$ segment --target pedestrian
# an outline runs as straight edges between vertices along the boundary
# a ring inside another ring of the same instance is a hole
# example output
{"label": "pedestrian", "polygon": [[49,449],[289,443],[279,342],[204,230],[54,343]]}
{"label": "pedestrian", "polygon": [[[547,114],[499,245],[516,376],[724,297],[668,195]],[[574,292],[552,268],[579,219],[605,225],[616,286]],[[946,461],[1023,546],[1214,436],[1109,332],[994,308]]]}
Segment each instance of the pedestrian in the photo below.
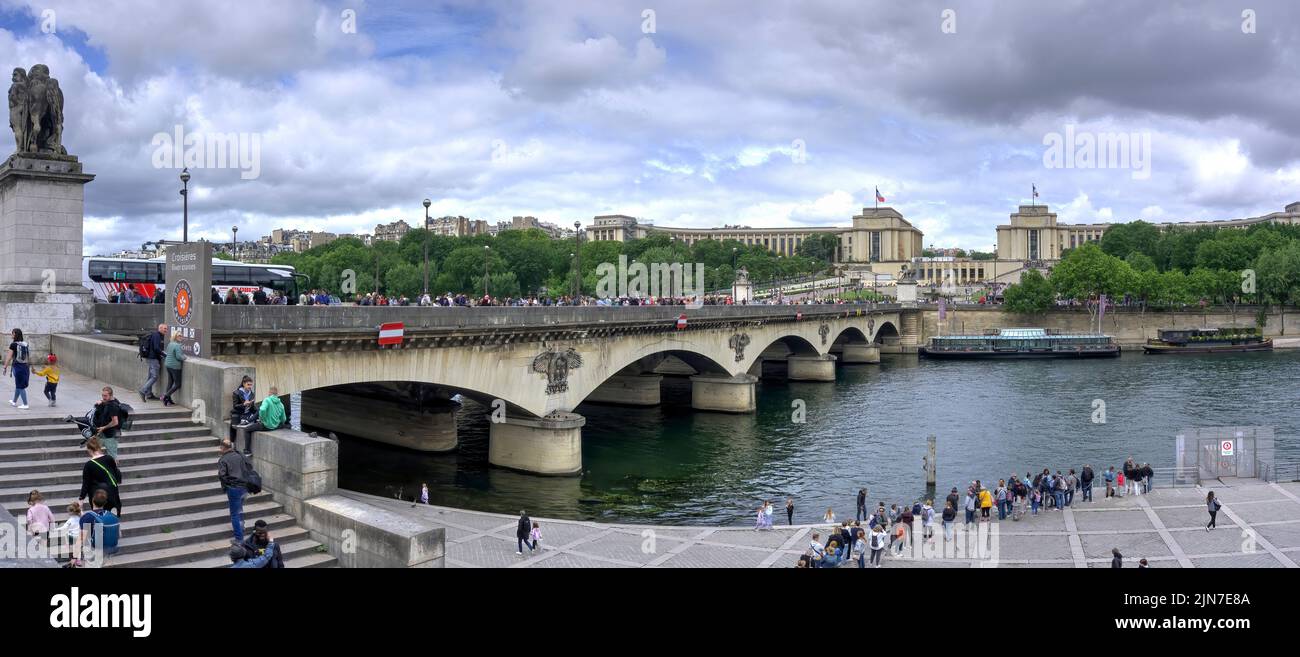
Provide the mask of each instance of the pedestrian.
{"label": "pedestrian", "polygon": [[952,541],[953,537],[953,526],[956,516],[956,510],[952,501],[948,500],[942,515],[942,524],[944,532],[945,541]]}
{"label": "pedestrian", "polygon": [[245,427],[245,446],[244,453],[247,457],[252,455],[251,447],[255,431],[276,431],[285,425],[287,416],[283,403],[279,396],[277,387],[271,386],[267,395],[258,406],[258,413],[256,421]]}
{"label": "pedestrian", "polygon": [[421,491],[419,501],[423,504],[429,504],[429,493],[427,483],[421,483]]}
{"label": "pedestrian", "polygon": [[1126,493],[1126,474],[1122,469],[1116,473],[1117,497],[1124,497]]}
{"label": "pedestrian", "polygon": [[1067,507],[1072,504],[1075,491],[1078,486],[1078,478],[1074,469],[1069,469],[1066,479],[1065,504]]}
{"label": "pedestrian", "polygon": [[[237,430],[250,426],[256,421],[258,409],[255,404],[253,379],[246,375],[241,378],[239,386],[232,393],[232,403],[230,419],[229,438],[232,444],[237,447]],[[250,436],[246,441],[251,440]]]}
{"label": "pedestrian", "polygon": [[1037,515],[1041,504],[1041,492],[1038,488],[1034,488],[1030,493],[1031,501],[1031,515]]}
{"label": "pedestrian", "polygon": [[1148,568],[1148,563],[1147,559],[1143,558],[1138,561],[1140,562],[1139,563],[1138,568],[1140,569],[1144,569]]}
{"label": "pedestrian", "polygon": [[773,519],[772,519],[774,507],[770,501],[765,501],[763,510],[764,514],[764,527],[769,530],[773,529]]}
{"label": "pedestrian", "polygon": [[96,435],[106,454],[116,459],[118,455],[119,440],[121,423],[125,413],[120,402],[115,399],[113,388],[104,385],[101,389],[101,400],[95,404],[91,415],[91,419]]}
{"label": "pedestrian", "polygon": [[869,550],[867,541],[865,537],[865,531],[859,528],[855,530],[855,538],[852,548],[852,557],[857,563],[860,569],[865,569],[866,554]]}
{"label": "pedestrian", "polygon": [[1140,468],[1140,472],[1146,493],[1150,493],[1153,483],[1154,472],[1149,463],[1143,463]]}
{"label": "pedestrian", "polygon": [[977,504],[976,499],[975,492],[968,488],[963,501],[963,505],[965,510],[965,524],[968,525],[975,522],[975,513]]}
{"label": "pedestrian", "polygon": [[818,568],[822,567],[822,562],[825,556],[825,548],[820,541],[820,534],[817,532],[813,532],[810,538],[809,551],[811,558],[813,567]]}
{"label": "pedestrian", "polygon": [[1052,492],[1056,510],[1063,511],[1065,504],[1065,495],[1067,487],[1067,480],[1058,470],[1056,475],[1052,482],[1053,488]]}
{"label": "pedestrian", "polygon": [[867,492],[865,488],[860,488],[857,495],[856,502],[856,510],[855,519],[861,521],[866,519],[867,512],[866,508]]}
{"label": "pedestrian", "polygon": [[283,557],[280,548],[269,535],[268,525],[265,520],[259,519],[254,524],[253,534],[243,541],[243,545],[250,558],[256,559],[270,551],[272,557],[263,567],[269,569],[281,569],[285,567]]}
{"label": "pedestrian", "polygon": [[532,524],[532,528],[529,535],[530,545],[530,553],[537,550],[539,546],[539,542],[542,538],[539,522],[535,521]]}
{"label": "pedestrian", "polygon": [[57,389],[60,378],[60,370],[56,354],[49,354],[46,359],[46,364],[31,373],[45,378],[46,382],[43,393],[50,407],[56,406],[57,396]]}
{"label": "pedestrian", "polygon": [[516,533],[517,541],[517,555],[522,555],[522,551],[524,543],[529,537],[531,530],[531,521],[524,510],[521,510],[517,525]]}
{"label": "pedestrian", "polygon": [[233,541],[228,553],[232,563],[230,568],[241,568],[258,569],[270,567],[273,560],[280,551],[279,546],[272,541],[268,543],[268,547],[260,555],[252,554],[245,543],[238,541]]}
{"label": "pedestrian", "polygon": [[994,496],[998,512],[999,521],[1005,519],[1007,512],[1007,504],[1009,493],[1005,480],[999,480],[999,482]]}
{"label": "pedestrian", "polygon": [[827,568],[833,568],[839,566],[843,556],[838,539],[832,539],[828,544],[822,558],[822,567]]}
{"label": "pedestrian", "polygon": [[26,514],[26,530],[29,535],[34,536],[48,535],[55,522],[54,517],[48,506],[44,504],[42,495],[39,490],[31,490],[27,498],[28,508]]}
{"label": "pedestrian", "polygon": [[1115,481],[1115,474],[1114,467],[1110,466],[1108,470],[1104,474],[1104,479],[1106,487],[1105,498],[1109,498],[1115,495],[1114,485]]}
{"label": "pedestrian", "polygon": [[887,540],[883,525],[876,525],[872,530],[870,541],[871,556],[870,558],[872,563],[876,569],[880,567],[881,558],[886,547]]}
{"label": "pedestrian", "polygon": [[[118,550],[118,545],[120,534],[120,518],[112,513],[109,506],[111,504],[107,491],[98,488],[90,498],[91,510],[83,514],[79,521],[80,533],[78,545],[73,552],[75,565],[79,566],[85,557],[84,550],[86,545],[101,548],[106,556],[115,554]],[[95,525],[100,525],[100,531],[96,531]],[[102,537],[103,544],[98,544]]]}
{"label": "pedestrian", "polygon": [[1085,464],[1082,469],[1080,476],[1080,481],[1082,493],[1083,501],[1088,502],[1093,502],[1092,486],[1095,476],[1091,464]]}
{"label": "pedestrian", "polygon": [[990,512],[993,505],[993,498],[990,492],[986,489],[982,488],[979,492],[979,503],[981,515],[981,522],[990,522]]}
{"label": "pedestrian", "polygon": [[960,504],[960,498],[957,487],[953,487],[946,499],[947,504],[951,505],[954,511],[958,509]]}
{"label": "pedestrian", "polygon": [[1116,546],[1115,548],[1112,549],[1112,555],[1113,555],[1111,567],[1114,568],[1122,568],[1122,555]]}
{"label": "pedestrian", "polygon": [[835,523],[835,516],[833,511],[831,507],[828,507],[823,517],[823,522],[830,523]]}
{"label": "pedestrian", "polygon": [[227,499],[234,539],[239,542],[244,540],[243,503],[248,494],[247,485],[248,473],[251,469],[246,458],[235,450],[232,442],[228,439],[223,439],[219,447],[218,478]]}
{"label": "pedestrian", "polygon": [[74,545],[80,535],[80,518],[83,513],[81,504],[77,501],[72,501],[66,508],[68,516],[60,530],[60,539],[68,545]]}
{"label": "pedestrian", "polygon": [[1207,495],[1206,502],[1210,519],[1205,528],[1207,532],[1216,527],[1216,516],[1222,505],[1220,501],[1216,496],[1214,492],[1210,491]]}
{"label": "pedestrian", "polygon": [[788,497],[787,500],[786,507],[785,505],[788,521],[788,525],[793,525],[793,515],[795,508],[794,502],[792,497]]}
{"label": "pedestrian", "polygon": [[122,514],[119,486],[122,479],[121,472],[113,456],[106,453],[99,437],[93,437],[86,442],[85,446],[89,459],[83,466],[82,483],[78,500],[85,500],[93,497],[97,490],[105,490],[107,497],[107,509],[111,510],[116,509],[118,516]]}
{"label": "pedestrian", "polygon": [[922,508],[923,538],[929,540],[933,538],[933,522],[935,513],[933,506],[933,500],[927,500]]}
{"label": "pedestrian", "polygon": [[21,329],[13,329],[11,336],[12,340],[5,355],[2,372],[5,376],[11,372],[14,379],[15,387],[13,398],[9,401],[10,405],[23,410],[28,410],[27,388],[29,384],[30,370],[30,347],[24,339]]}
{"label": "pedestrian", "polygon": [[159,380],[164,357],[164,343],[166,339],[167,329],[167,324],[158,324],[157,331],[149,334],[142,339],[139,356],[146,362],[147,370],[146,380],[138,392],[143,403],[159,399],[154,393],[153,388]]}
{"label": "pedestrian", "polygon": [[757,510],[755,526],[753,527],[754,531],[757,531],[763,528],[765,517],[765,504],[760,506]]}
{"label": "pedestrian", "polygon": [[180,390],[182,383],[182,365],[186,358],[180,341],[181,331],[177,329],[172,331],[171,338],[164,350],[164,366],[168,375],[168,386],[162,398],[165,407],[175,405],[172,395]]}

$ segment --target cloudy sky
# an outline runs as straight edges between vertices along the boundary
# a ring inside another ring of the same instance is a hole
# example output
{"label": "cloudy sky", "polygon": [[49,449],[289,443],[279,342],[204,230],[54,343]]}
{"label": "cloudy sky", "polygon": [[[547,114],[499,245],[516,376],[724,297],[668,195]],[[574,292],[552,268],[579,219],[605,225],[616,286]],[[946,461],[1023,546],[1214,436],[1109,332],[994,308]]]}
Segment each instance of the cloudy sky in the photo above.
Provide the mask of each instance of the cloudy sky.
{"label": "cloudy sky", "polygon": [[[233,2],[0,0],[0,52],[12,67],[47,63],[67,98],[64,143],[97,178],[86,187],[86,252],[101,253],[180,236],[179,163],[160,161],[158,134],[243,134],[256,167],[192,167],[191,235],[227,241],[232,224],[250,238],[280,227],[368,233],[378,221],[422,219],[421,199],[432,198],[434,212],[498,221],[522,213],[565,224],[606,213],[625,213],[668,226],[844,225],[872,199],[874,187],[925,233],[927,245],[990,249],[996,226],[1038,186],[1040,197],[1069,222],[1234,218],[1268,213],[1300,198],[1300,3],[1278,0],[1135,3],[1070,0],[815,1],[689,0],[492,2],[256,0]],[[1129,152],[1111,162],[1087,140],[1122,135]],[[1054,142],[1082,157],[1051,159]],[[1086,169],[1090,151],[1107,166]]]}

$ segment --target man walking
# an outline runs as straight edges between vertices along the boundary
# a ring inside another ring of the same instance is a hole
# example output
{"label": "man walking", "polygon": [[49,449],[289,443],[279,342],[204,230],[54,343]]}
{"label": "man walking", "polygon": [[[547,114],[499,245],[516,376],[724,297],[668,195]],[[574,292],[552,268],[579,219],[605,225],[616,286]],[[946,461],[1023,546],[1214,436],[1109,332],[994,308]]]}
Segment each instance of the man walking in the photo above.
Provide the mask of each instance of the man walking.
{"label": "man walking", "polygon": [[167,324],[158,324],[157,331],[148,335],[140,346],[140,357],[145,360],[147,367],[147,379],[139,390],[138,390],[143,404],[150,400],[159,400],[158,396],[154,394],[153,387],[159,381],[164,355],[164,342],[167,328]]}
{"label": "man walking", "polygon": [[867,518],[867,511],[866,507],[867,499],[867,492],[865,488],[860,488],[857,495],[856,502],[856,510],[855,519],[860,522]]}
{"label": "man walking", "polygon": [[223,490],[227,496],[234,537],[237,542],[242,542],[244,538],[243,513],[243,502],[248,493],[245,483],[249,466],[244,456],[235,451],[230,439],[221,440],[219,448],[218,477]]}
{"label": "man walking", "polygon": [[522,555],[522,548],[526,540],[528,540],[531,529],[531,521],[524,510],[521,510],[517,526],[517,555]]}

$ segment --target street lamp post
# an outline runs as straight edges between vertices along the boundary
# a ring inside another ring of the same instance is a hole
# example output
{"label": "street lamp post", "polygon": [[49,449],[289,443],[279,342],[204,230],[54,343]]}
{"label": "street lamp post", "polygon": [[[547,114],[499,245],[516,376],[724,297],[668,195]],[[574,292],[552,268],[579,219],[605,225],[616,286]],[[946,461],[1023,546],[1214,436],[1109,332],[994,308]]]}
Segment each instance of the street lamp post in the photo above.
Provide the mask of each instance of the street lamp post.
{"label": "street lamp post", "polygon": [[423,206],[425,210],[425,234],[423,254],[424,269],[423,284],[423,294],[428,295],[428,284],[429,264],[428,253],[429,231],[429,209],[431,205],[431,200],[427,198],[423,200]]}
{"label": "street lamp post", "polygon": [[575,262],[574,303],[577,304],[582,294],[582,285],[580,261],[581,229],[581,221],[574,221],[575,233],[575,253],[574,251]]}
{"label": "street lamp post", "polygon": [[234,258],[238,261],[237,250],[237,236],[238,226],[232,226],[232,240],[231,253]]}
{"label": "street lamp post", "polygon": [[490,245],[485,245],[484,284],[484,296],[485,298],[489,296],[488,285],[489,277]]}
{"label": "street lamp post", "polygon": [[188,181],[192,178],[185,167],[180,175],[180,179],[183,184],[183,189],[179,191],[183,198],[183,242],[188,243]]}

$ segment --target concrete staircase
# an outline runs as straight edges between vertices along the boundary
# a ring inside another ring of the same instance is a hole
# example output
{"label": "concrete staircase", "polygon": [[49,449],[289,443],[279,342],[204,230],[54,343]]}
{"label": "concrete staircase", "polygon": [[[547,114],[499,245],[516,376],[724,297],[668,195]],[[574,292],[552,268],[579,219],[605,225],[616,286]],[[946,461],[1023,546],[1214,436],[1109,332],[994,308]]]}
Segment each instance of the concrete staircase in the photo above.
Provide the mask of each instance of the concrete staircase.
{"label": "concrete staircase", "polygon": [[[216,477],[219,439],[190,421],[190,411],[181,407],[163,408],[154,403],[135,412],[133,430],[119,438],[118,463],[124,478],[120,489],[123,501],[122,536],[119,553],[107,559],[106,567],[224,567],[231,563],[226,555],[232,537],[227,503]],[[60,525],[67,516],[65,507],[78,496],[86,452],[78,446],[81,438],[74,424],[62,422],[64,415],[32,410],[29,415],[0,419],[0,504],[25,524],[26,498],[31,489],[40,490]],[[286,567],[337,567],[337,560],[307,534],[266,491],[245,499],[244,517],[248,533],[257,519],[266,520],[272,537],[280,544]]]}

